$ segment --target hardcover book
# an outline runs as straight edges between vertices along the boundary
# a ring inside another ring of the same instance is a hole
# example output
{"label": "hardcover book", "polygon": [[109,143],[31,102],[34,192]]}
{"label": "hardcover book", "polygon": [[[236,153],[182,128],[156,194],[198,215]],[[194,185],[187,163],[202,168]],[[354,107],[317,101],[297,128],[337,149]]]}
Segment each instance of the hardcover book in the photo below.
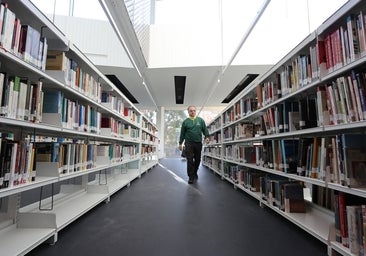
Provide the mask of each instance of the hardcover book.
{"label": "hardcover book", "polygon": [[341,134],[341,140],[343,149],[343,165],[346,176],[346,184],[351,187],[366,187],[366,134]]}

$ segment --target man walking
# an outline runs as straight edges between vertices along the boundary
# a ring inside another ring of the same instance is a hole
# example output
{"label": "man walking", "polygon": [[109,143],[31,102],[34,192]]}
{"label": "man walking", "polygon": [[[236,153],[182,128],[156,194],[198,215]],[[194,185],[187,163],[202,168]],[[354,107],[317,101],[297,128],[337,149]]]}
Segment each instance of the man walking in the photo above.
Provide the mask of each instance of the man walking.
{"label": "man walking", "polygon": [[208,143],[209,141],[209,133],[204,120],[201,118],[196,116],[196,106],[190,106],[186,109],[188,110],[189,117],[184,120],[182,124],[181,129],[179,143],[179,150],[183,149],[182,145],[184,141],[187,163],[187,173],[189,178],[188,183],[191,184],[198,179],[197,173],[200,163],[201,159],[202,143],[202,134],[205,138],[205,142]]}

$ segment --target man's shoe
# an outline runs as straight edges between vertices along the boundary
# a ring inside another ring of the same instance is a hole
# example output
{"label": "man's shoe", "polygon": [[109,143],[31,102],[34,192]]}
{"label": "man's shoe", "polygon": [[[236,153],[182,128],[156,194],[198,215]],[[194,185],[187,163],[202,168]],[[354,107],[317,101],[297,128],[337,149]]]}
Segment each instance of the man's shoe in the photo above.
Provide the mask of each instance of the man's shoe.
{"label": "man's shoe", "polygon": [[189,184],[193,184],[194,180],[193,178],[189,178],[188,183]]}

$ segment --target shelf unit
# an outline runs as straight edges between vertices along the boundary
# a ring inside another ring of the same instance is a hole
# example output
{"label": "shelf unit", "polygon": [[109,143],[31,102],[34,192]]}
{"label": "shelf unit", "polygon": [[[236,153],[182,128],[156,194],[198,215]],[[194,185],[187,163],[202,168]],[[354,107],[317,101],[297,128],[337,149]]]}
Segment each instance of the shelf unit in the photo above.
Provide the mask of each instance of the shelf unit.
{"label": "shelf unit", "polygon": [[[4,255],[25,255],[43,242],[56,243],[58,232],[97,205],[110,200],[112,195],[138,178],[158,163],[157,153],[158,133],[155,125],[140,112],[91,62],[41,11],[28,0],[13,0],[2,4],[2,8],[17,21],[29,31],[31,27],[39,37],[31,38],[29,42],[37,46],[38,54],[34,55],[32,61],[25,56],[31,55],[31,50],[19,51],[13,42],[7,47],[5,40],[11,40],[16,33],[1,34],[0,45],[0,73],[5,75],[1,92],[5,94],[5,89],[13,93],[10,97],[15,107],[11,108],[9,103],[1,99],[0,132],[1,136],[0,205],[0,246]],[[14,86],[17,76],[27,92],[26,97],[30,99],[26,110],[33,110],[22,115],[21,99],[16,105],[14,91],[21,95]],[[48,69],[46,61],[42,67],[47,55],[61,55],[63,65],[57,70]],[[4,144],[13,157],[4,158]],[[4,167],[5,163],[13,163],[10,169]],[[17,161],[24,162],[24,166],[16,165]],[[19,152],[26,152],[24,160]],[[62,108],[74,109],[73,113]],[[22,200],[26,197],[30,198],[29,202]],[[48,151],[42,151],[42,147],[46,147]],[[11,110],[17,115],[11,115]]]}
{"label": "shelf unit", "polygon": [[[366,203],[366,189],[364,185],[355,186],[352,182],[361,182],[361,175],[366,173],[365,167],[359,171],[359,176],[353,176],[355,170],[346,164],[349,147],[345,145],[348,134],[365,135],[366,120],[363,90],[366,86],[364,78],[366,62],[365,2],[360,0],[350,0],[301,42],[267,72],[253,82],[224,109],[208,127],[210,134],[210,143],[204,147],[203,163],[235,187],[244,191],[258,200],[260,205],[271,209],[312,235],[327,245],[329,255],[357,255],[362,252],[365,231],[362,225],[349,224],[351,212],[345,206],[354,204],[363,207]],[[290,210],[291,202],[295,201],[285,186],[293,183],[300,188],[302,210]],[[354,217],[359,222],[365,222],[365,214],[360,211]],[[351,37],[356,38],[354,47],[346,43]],[[366,155],[362,153],[357,161],[366,163]],[[361,151],[366,149],[364,145],[353,149]],[[340,207],[340,196],[347,199]],[[356,25],[356,30],[351,29],[350,24]],[[361,20],[351,22],[350,17]],[[345,89],[353,90],[354,96]],[[354,79],[358,72],[360,79]],[[306,156],[305,163],[300,161]]]}

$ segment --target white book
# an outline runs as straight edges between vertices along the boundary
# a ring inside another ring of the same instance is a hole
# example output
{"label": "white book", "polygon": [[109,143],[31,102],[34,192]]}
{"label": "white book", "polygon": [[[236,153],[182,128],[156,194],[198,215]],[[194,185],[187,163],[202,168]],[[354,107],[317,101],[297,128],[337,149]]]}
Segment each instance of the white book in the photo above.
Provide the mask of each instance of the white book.
{"label": "white book", "polygon": [[17,110],[16,115],[16,119],[21,120],[25,120],[26,108],[27,94],[28,86],[26,83],[22,82],[20,82],[20,86],[18,100]]}
{"label": "white book", "polygon": [[9,8],[5,8],[4,14],[4,18],[3,23],[4,23],[3,28],[1,39],[1,43],[4,49],[11,51],[13,34],[14,29],[15,17],[15,13],[12,12]]}
{"label": "white book", "polygon": [[13,102],[13,93],[14,81],[12,80],[10,80],[8,86],[7,91],[6,89],[7,97],[7,102],[4,104],[6,104],[3,110],[4,113],[3,114],[8,117],[11,117]]}
{"label": "white book", "polygon": [[4,86],[5,79],[5,75],[4,73],[0,73],[0,106],[2,105],[2,101]]}
{"label": "white book", "polygon": [[17,179],[16,174],[16,170],[17,156],[18,144],[16,143],[12,143],[13,147],[12,148],[12,152],[10,166],[10,178],[9,187],[12,187],[14,185],[14,181]]}
{"label": "white book", "polygon": [[5,6],[2,4],[0,4],[0,41],[1,43],[2,34],[2,30],[4,18]]}

